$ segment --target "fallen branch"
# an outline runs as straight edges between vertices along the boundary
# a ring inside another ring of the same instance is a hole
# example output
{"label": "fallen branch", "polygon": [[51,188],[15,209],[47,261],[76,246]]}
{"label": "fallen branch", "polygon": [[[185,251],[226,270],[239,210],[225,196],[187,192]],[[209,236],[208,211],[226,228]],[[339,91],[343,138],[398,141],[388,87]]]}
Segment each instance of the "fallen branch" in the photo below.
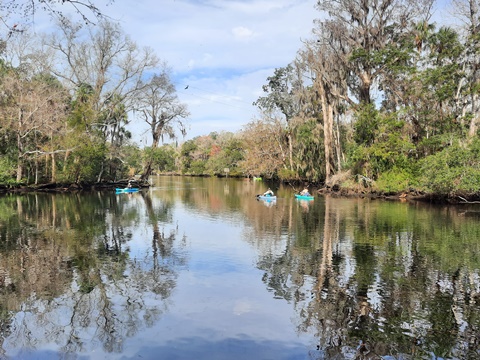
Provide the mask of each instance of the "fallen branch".
{"label": "fallen branch", "polygon": [[480,201],[469,201],[466,199],[460,196],[456,196],[459,198],[465,203],[472,204],[479,204],[480,202]]}

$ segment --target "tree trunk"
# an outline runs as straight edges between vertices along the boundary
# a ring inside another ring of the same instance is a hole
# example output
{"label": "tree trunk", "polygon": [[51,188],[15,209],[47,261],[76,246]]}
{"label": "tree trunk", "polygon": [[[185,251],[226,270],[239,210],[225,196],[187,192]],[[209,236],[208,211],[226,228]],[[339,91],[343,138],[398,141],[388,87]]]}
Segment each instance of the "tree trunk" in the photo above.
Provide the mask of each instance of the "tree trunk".
{"label": "tree trunk", "polygon": [[23,176],[23,168],[22,145],[20,137],[20,133],[19,135],[18,133],[17,138],[18,154],[17,158],[17,162],[16,181],[19,182],[20,182]]}
{"label": "tree trunk", "polygon": [[287,136],[289,149],[289,170],[293,170],[293,146],[291,133],[289,132]]}
{"label": "tree trunk", "polygon": [[51,182],[54,183],[56,182],[56,160],[55,155],[53,152],[51,155]]}
{"label": "tree trunk", "polygon": [[325,164],[325,184],[329,185],[330,178],[333,173],[332,161],[333,157],[333,107],[328,101],[326,91],[323,84],[319,84],[319,91],[321,100],[323,117],[324,127],[324,142]]}

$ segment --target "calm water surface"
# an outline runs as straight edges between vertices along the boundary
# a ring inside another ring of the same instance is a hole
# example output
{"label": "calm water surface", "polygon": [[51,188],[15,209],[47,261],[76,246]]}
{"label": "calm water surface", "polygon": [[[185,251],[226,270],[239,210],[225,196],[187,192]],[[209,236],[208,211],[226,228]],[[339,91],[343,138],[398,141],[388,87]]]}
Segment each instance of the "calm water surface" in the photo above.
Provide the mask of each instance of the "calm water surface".
{"label": "calm water surface", "polygon": [[111,191],[76,194],[37,194],[0,196],[0,359],[403,359],[480,359],[480,205],[441,206],[374,200],[318,197],[313,201],[295,201],[291,187],[276,188],[277,201],[267,202],[254,198],[272,184],[232,179],[160,177],[152,179],[153,187],[140,193],[117,195]]}

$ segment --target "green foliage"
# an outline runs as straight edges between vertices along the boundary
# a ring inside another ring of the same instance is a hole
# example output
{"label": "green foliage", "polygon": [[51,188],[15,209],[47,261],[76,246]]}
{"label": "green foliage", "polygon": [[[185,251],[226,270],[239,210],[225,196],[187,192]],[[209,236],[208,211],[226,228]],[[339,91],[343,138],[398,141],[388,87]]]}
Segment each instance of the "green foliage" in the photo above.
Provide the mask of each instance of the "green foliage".
{"label": "green foliage", "polygon": [[0,158],[0,184],[10,186],[16,185],[15,177],[16,173],[16,163],[8,157],[3,156],[1,157]]}
{"label": "green foliage", "polygon": [[[307,178],[314,181],[318,181],[325,178],[325,168],[322,164],[325,157],[324,150],[323,139],[324,139],[322,127],[314,120],[310,120],[295,127],[295,136],[294,161],[296,170],[301,178]],[[292,179],[297,178],[296,173],[292,171],[289,176],[282,168],[282,174],[278,176],[283,179]]]}
{"label": "green foliage", "polygon": [[394,168],[399,169],[404,169],[410,174],[412,170],[411,167],[414,160],[412,157],[415,149],[410,139],[404,122],[398,119],[395,114],[382,114],[375,110],[372,105],[368,105],[359,112],[355,126],[359,133],[356,133],[356,139],[355,144],[351,144],[348,149],[349,153],[349,166],[355,173],[359,173],[368,177],[375,179],[382,173],[390,171]]}
{"label": "green foliage", "polygon": [[276,68],[273,76],[267,78],[268,84],[262,86],[263,90],[267,95],[263,97],[259,97],[253,104],[268,112],[279,110],[285,117],[288,122],[295,114],[295,101],[294,90],[296,86],[298,86],[294,79],[294,67],[289,63],[286,67],[280,68]]}
{"label": "green foliage", "polygon": [[196,160],[191,162],[189,167],[188,169],[184,169],[183,172],[188,174],[195,175],[202,175],[206,173],[206,165],[205,161],[200,160]]}
{"label": "green foliage", "polygon": [[225,175],[224,169],[228,167],[229,171],[228,176],[238,176],[242,175],[242,171],[240,168],[239,164],[244,158],[244,151],[242,142],[238,138],[232,137],[224,142],[224,147],[218,147],[218,151],[214,152],[212,151],[211,155],[207,161],[205,167],[207,172],[212,175]]}
{"label": "green foliage", "polygon": [[422,159],[420,163],[421,167],[421,183],[426,189],[435,193],[447,195],[457,192],[477,193],[480,192],[480,141],[476,139],[466,147],[457,140],[453,145],[435,154]]}
{"label": "green foliage", "polygon": [[375,108],[373,104],[366,104],[355,113],[354,136],[354,140],[356,144],[368,146],[373,143],[376,134],[378,130],[379,122],[379,112]]}
{"label": "green foliage", "polygon": [[92,104],[94,96],[94,90],[92,86],[88,84],[81,84],[77,89],[77,91],[73,100],[71,103],[71,109],[70,114],[68,120],[68,124],[72,127],[78,129],[82,131],[88,130],[96,115]]}
{"label": "green foliage", "polygon": [[290,180],[297,179],[298,177],[295,171],[285,168],[283,168],[278,171],[278,178],[283,181],[286,180]]}
{"label": "green foliage", "polygon": [[181,167],[180,169],[182,173],[189,173],[192,165],[193,160],[192,155],[197,149],[198,147],[195,141],[193,140],[189,140],[182,144],[180,151],[180,157]]}
{"label": "green foliage", "polygon": [[79,138],[74,151],[68,156],[64,169],[60,175],[62,181],[76,183],[93,183],[97,181],[97,177],[102,171],[104,161],[107,153],[107,149],[103,141],[99,139],[93,138],[87,136],[83,136]]}
{"label": "green foliage", "polygon": [[143,159],[151,159],[153,160],[152,164],[153,168],[157,170],[159,173],[166,172],[170,172],[175,170],[175,164],[176,152],[174,148],[168,145],[163,146],[155,149],[149,147],[144,150],[143,155]]}
{"label": "green foliage", "polygon": [[386,193],[397,193],[409,190],[411,188],[417,185],[417,180],[415,175],[411,172],[406,169],[395,167],[385,172],[381,173],[375,183],[375,190]]}
{"label": "green foliage", "polygon": [[136,146],[130,145],[126,145],[123,150],[124,158],[123,157],[124,163],[126,168],[131,169],[136,173],[140,172],[142,168],[142,159],[143,151]]}

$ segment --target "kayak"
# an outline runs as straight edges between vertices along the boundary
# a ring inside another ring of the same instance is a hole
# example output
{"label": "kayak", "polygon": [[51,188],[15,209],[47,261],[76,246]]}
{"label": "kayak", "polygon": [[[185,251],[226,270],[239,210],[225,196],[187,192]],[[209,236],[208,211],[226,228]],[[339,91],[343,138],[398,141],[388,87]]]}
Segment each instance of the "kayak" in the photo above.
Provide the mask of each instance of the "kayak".
{"label": "kayak", "polygon": [[267,195],[269,196],[261,195],[257,195],[258,200],[259,199],[266,200],[276,200],[277,197],[275,196]]}
{"label": "kayak", "polygon": [[314,196],[310,195],[305,195],[295,194],[295,198],[305,200],[314,200]]}
{"label": "kayak", "polygon": [[141,189],[137,188],[116,188],[116,193],[130,193],[137,192]]}

